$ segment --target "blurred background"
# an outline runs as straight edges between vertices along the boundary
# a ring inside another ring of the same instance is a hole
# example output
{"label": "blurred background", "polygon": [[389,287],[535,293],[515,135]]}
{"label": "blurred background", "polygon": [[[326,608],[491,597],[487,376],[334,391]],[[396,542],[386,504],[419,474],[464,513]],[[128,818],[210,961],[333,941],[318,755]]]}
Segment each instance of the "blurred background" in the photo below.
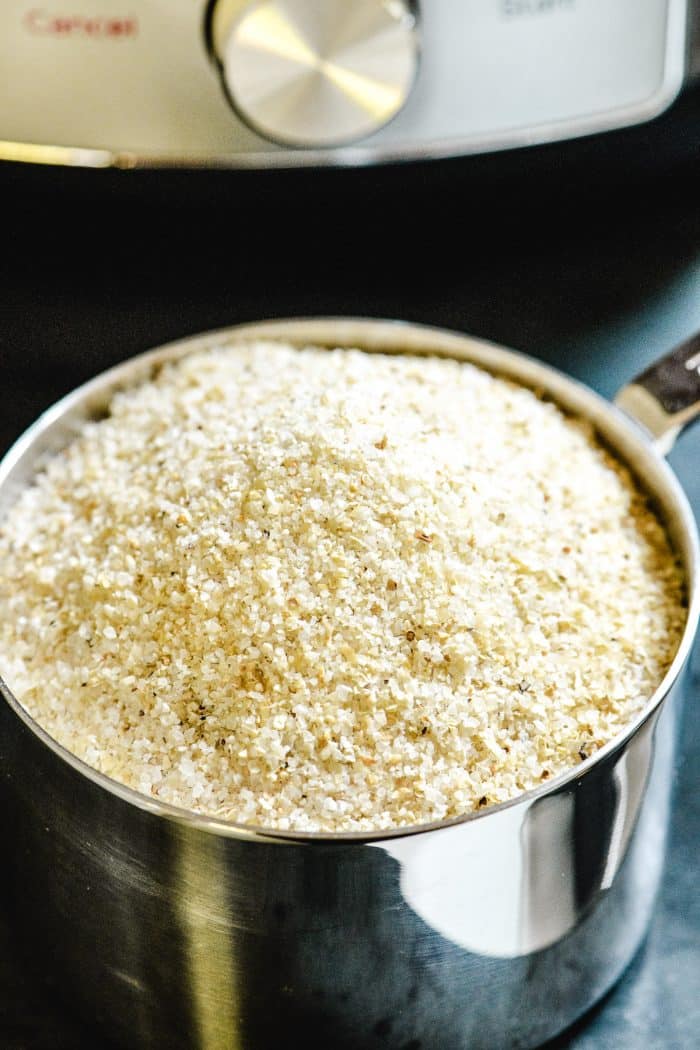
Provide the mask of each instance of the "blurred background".
{"label": "blurred background", "polygon": [[[304,315],[354,315],[398,318],[451,327],[525,351],[558,367],[608,396],[654,358],[700,330],[700,89],[690,84],[664,113],[635,127],[558,142],[461,158],[423,159],[374,167],[224,170],[95,170],[6,162],[0,165],[0,450],[4,451],[43,408],[100,370],[155,345],[196,332],[250,320]],[[648,942],[620,984],[595,1012],[555,1043],[556,1047],[679,1050],[696,1046],[700,1029],[700,899],[695,888],[700,861],[700,661],[696,650],[694,692],[687,703],[669,861],[661,899]],[[46,989],[31,986],[17,963],[9,932],[0,929],[0,1045],[10,1050],[79,1050],[97,1045]],[[700,514],[700,426],[684,434],[670,458],[696,510]]]}

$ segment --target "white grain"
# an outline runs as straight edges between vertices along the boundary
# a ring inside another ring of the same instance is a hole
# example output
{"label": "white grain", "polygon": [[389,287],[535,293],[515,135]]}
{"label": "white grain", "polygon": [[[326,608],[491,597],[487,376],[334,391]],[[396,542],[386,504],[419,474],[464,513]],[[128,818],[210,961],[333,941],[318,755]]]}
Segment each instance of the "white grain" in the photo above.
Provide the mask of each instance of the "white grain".
{"label": "white grain", "polygon": [[588,424],[573,421],[532,393],[459,362],[257,344],[198,353],[164,368],[155,380],[115,396],[109,417],[89,425],[22,495],[0,529],[0,669],[28,711],[66,747],[109,776],[165,801],[233,820],[302,831],[375,829],[445,818],[507,799],[575,765],[617,734],[650,697],[675,653],[684,621],[682,576],[662,528],[625,469],[598,445]]}

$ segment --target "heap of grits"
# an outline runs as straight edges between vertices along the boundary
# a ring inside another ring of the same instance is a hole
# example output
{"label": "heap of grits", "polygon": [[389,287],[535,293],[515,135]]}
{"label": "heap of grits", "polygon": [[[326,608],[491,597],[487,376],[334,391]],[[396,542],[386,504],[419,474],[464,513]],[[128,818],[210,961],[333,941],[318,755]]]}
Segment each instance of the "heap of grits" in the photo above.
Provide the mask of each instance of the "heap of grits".
{"label": "heap of grits", "polygon": [[624,728],[654,692],[676,651],[684,620],[682,575],[661,525],[626,469],[599,445],[591,428],[525,389],[458,361],[256,343],[218,347],[165,365],[150,381],[115,395],[108,417],[88,424],[63,452],[53,457],[0,524],[0,672],[30,714],[66,748],[109,776],[161,801],[235,821],[304,832],[373,830],[448,818],[513,797],[580,763]]}

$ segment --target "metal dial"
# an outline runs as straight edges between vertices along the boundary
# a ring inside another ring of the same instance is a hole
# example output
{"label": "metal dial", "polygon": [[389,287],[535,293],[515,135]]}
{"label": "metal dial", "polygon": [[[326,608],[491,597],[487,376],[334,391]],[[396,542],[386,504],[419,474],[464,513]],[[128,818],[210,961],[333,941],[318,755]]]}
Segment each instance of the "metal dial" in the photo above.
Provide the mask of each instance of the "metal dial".
{"label": "metal dial", "polygon": [[258,133],[285,145],[316,147],[338,145],[367,136],[384,125],[398,112],[408,97],[416,71],[418,55],[416,24],[409,2],[395,0],[218,0],[212,11],[210,30],[213,50],[221,68],[226,89],[236,110]]}

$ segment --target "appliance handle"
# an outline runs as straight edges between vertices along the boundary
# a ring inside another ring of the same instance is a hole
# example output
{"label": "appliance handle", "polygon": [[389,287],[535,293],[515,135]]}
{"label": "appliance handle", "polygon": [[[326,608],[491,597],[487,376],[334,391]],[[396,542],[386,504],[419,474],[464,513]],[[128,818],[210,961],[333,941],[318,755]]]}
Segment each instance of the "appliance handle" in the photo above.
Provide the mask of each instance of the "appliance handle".
{"label": "appliance handle", "polygon": [[700,415],[700,332],[677,347],[652,365],[619,391],[614,403],[646,430],[658,451],[664,455],[668,454],[680,432]]}

